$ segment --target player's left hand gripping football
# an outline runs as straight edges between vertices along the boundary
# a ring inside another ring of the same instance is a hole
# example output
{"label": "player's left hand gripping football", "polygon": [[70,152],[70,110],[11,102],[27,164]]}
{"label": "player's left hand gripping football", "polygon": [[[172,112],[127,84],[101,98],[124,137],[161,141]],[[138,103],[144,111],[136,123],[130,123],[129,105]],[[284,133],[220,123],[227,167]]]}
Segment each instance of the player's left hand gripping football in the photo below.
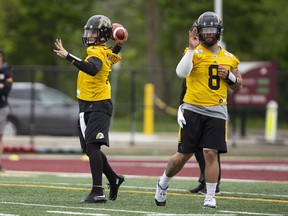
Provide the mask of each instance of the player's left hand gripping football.
{"label": "player's left hand gripping football", "polygon": [[68,54],[68,53],[64,48],[62,44],[62,43],[61,39],[56,39],[55,44],[54,42],[56,49],[54,49],[54,52],[59,56],[63,58],[66,58]]}
{"label": "player's left hand gripping football", "polygon": [[116,36],[115,41],[117,45],[121,46],[127,41],[128,37],[128,32],[125,28],[125,37],[122,39],[118,39]]}

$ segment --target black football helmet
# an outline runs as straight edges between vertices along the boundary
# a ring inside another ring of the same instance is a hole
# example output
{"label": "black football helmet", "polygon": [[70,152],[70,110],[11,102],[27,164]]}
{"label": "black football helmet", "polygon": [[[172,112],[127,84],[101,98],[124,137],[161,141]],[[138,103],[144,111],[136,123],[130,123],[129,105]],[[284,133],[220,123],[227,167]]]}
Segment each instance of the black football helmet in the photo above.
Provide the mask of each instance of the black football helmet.
{"label": "black football helmet", "polygon": [[[198,33],[198,35],[200,42],[207,46],[211,46],[215,44],[219,41],[223,31],[223,24],[222,20],[214,13],[209,11],[204,13],[198,18],[196,26]],[[203,35],[204,34],[214,34],[214,38],[211,40],[207,41]],[[206,29],[208,31],[205,33]]]}
{"label": "black football helmet", "polygon": [[[105,16],[101,15],[95,15],[91,17],[90,17],[84,27],[84,33],[82,37],[82,41],[84,45],[84,46],[88,46],[95,45],[96,43],[96,41],[105,42],[109,40],[111,38],[112,34],[112,24],[110,20],[110,19]],[[92,32],[95,32],[93,31],[98,31],[97,37],[91,37]],[[89,42],[89,38],[93,38],[96,40],[93,43]]]}

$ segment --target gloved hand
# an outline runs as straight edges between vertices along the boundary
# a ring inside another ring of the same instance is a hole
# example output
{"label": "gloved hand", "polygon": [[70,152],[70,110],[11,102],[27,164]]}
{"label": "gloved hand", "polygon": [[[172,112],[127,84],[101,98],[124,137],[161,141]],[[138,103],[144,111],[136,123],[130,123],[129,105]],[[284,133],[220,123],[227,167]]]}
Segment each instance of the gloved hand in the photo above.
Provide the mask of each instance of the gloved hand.
{"label": "gloved hand", "polygon": [[178,109],[177,120],[178,123],[181,128],[183,128],[184,125],[186,125],[186,121],[183,114],[182,104],[181,104]]}

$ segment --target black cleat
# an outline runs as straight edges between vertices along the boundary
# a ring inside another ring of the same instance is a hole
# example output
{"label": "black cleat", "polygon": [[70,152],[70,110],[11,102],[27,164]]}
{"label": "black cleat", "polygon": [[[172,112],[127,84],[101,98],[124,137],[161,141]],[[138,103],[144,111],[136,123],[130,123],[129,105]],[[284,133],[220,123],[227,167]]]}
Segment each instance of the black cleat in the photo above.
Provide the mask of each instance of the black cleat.
{"label": "black cleat", "polygon": [[109,183],[108,186],[110,190],[109,196],[109,200],[114,200],[112,201],[116,200],[116,199],[118,195],[118,191],[120,186],[124,181],[125,177],[123,175],[119,174],[118,173],[116,178],[115,183],[111,184],[113,183]]}
{"label": "black cleat", "polygon": [[91,192],[86,198],[80,201],[80,203],[86,204],[93,203],[106,203],[107,201],[106,197],[104,193],[102,194],[98,194],[94,192]]}
{"label": "black cleat", "polygon": [[204,189],[206,190],[205,184],[200,184],[195,188],[188,191],[191,193],[198,193]]}

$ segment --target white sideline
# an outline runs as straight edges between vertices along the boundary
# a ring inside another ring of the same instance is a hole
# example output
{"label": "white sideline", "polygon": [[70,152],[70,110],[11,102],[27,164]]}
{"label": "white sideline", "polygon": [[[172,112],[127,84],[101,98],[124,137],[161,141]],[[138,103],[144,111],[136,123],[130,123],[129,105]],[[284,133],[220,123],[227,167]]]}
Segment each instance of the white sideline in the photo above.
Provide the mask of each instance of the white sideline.
{"label": "white sideline", "polygon": [[48,213],[62,214],[73,215],[89,216],[111,216],[108,214],[99,214],[91,213],[75,212],[59,211],[45,211]]}

